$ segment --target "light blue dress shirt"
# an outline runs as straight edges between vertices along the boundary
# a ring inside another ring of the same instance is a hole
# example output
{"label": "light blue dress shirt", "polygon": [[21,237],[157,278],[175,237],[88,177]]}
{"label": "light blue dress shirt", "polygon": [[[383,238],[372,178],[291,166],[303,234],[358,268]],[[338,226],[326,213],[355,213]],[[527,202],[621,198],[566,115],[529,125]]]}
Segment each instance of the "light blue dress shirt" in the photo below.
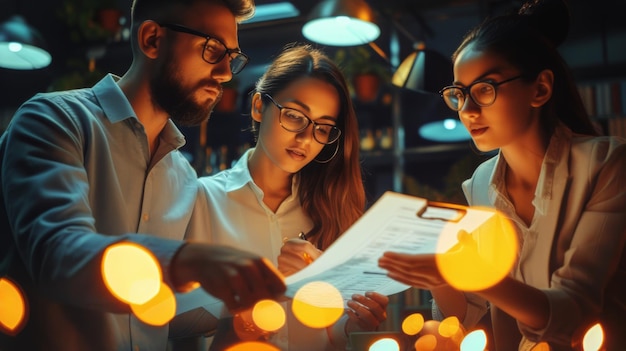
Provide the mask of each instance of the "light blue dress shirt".
{"label": "light blue dress shirt", "polygon": [[184,137],[170,120],[160,135],[160,145],[154,156],[150,155],[146,133],[126,97],[116,83],[116,77],[108,75],[92,88],[63,92],[39,94],[22,105],[0,140],[1,174],[0,232],[0,275],[6,274],[20,285],[26,294],[30,308],[26,328],[16,336],[10,337],[0,333],[0,350],[165,350],[167,343],[167,327],[151,327],[139,321],[106,290],[101,280],[100,258],[104,249],[115,242],[128,241],[140,244],[152,251],[161,265],[164,281],[169,284],[169,267],[171,259],[180,246],[189,224],[197,193],[197,178],[194,170],[178,150],[184,143]]}

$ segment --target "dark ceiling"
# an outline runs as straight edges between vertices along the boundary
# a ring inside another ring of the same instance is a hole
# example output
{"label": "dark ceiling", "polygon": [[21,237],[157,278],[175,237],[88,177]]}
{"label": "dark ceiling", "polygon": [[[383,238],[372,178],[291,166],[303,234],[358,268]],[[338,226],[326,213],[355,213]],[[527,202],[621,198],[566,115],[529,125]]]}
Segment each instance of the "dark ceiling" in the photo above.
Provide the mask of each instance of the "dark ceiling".
{"label": "dark ceiling", "polygon": [[[399,60],[409,54],[416,40],[422,41],[430,48],[449,55],[467,30],[485,17],[507,9],[519,7],[522,2],[518,0],[365,0],[374,8],[382,33],[374,44],[383,50],[389,58]],[[0,70],[0,106],[15,106],[34,93],[46,90],[53,78],[68,70],[67,57],[84,57],[88,48],[71,43],[64,20],[57,13],[65,0],[0,0],[0,22],[14,14],[20,14],[44,35],[53,56],[53,63],[49,68],[33,72]],[[585,66],[614,65],[614,60],[622,70],[626,60],[626,20],[626,0],[570,0],[573,18],[568,47],[564,48],[565,56],[574,65]],[[305,0],[291,0],[301,15],[295,18],[264,23],[242,25],[240,33],[240,47],[253,58],[251,63],[241,74],[240,78],[244,84],[251,84],[258,78],[273,56],[287,43],[298,41],[306,41],[300,32],[307,16],[319,1]],[[97,65],[104,70],[119,74],[123,74],[130,62],[130,50],[126,41],[109,44],[98,56]],[[119,6],[128,16],[131,0],[116,0]],[[395,35],[400,46],[396,54],[391,55],[390,39]],[[257,4],[273,3],[278,0],[256,0]],[[337,48],[325,47],[332,55]],[[373,53],[373,59],[382,59]]]}

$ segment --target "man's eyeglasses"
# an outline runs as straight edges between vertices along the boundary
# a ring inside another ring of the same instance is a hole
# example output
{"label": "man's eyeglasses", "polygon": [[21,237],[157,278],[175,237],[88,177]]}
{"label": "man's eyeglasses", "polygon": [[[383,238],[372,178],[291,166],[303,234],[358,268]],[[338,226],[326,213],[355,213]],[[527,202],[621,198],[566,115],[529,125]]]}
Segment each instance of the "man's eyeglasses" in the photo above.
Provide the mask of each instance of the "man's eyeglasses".
{"label": "man's eyeglasses", "polygon": [[168,23],[157,23],[162,27],[164,27],[174,31],[202,37],[206,39],[203,50],[202,57],[205,62],[212,64],[219,63],[227,54],[230,59],[230,67],[232,74],[238,74],[246,65],[249,61],[249,57],[243,53],[242,53],[240,49],[229,49],[221,41],[206,34],[181,25]]}
{"label": "man's eyeglasses", "polygon": [[325,144],[331,144],[338,140],[342,132],[334,125],[317,123],[301,112],[295,109],[285,107],[279,104],[268,94],[264,94],[279,110],[279,123],[285,130],[297,133],[303,131],[311,124],[313,125],[313,137],[318,143]]}
{"label": "man's eyeglasses", "polygon": [[480,81],[475,82],[466,87],[452,86],[445,87],[439,92],[442,97],[449,108],[455,111],[460,111],[464,105],[467,97],[469,95],[473,102],[480,107],[487,107],[491,105],[495,102],[497,94],[497,88],[501,85],[523,77],[523,75],[519,75],[500,82],[496,82],[488,80]]}

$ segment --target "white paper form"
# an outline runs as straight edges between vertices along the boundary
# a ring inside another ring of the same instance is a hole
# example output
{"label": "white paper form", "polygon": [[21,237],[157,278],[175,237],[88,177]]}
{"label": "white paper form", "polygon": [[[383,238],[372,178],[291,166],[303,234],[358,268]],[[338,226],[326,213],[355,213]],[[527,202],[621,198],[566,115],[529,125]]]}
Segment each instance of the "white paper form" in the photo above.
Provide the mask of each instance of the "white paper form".
{"label": "white paper form", "polygon": [[[316,260],[304,269],[286,278],[287,288],[286,296],[293,297],[299,288],[312,281],[323,281],[331,284],[340,291],[344,300],[349,300],[354,293],[362,294],[366,291],[374,291],[386,295],[394,294],[405,290],[410,287],[385,276],[387,272],[378,267],[378,260],[385,251],[405,252],[414,254],[423,253],[435,253],[438,249],[438,240],[444,227],[457,219],[460,210],[428,206],[428,201],[422,198],[393,192],[385,192],[376,203]],[[479,225],[471,225],[461,220],[460,225],[470,231]],[[479,216],[478,223],[492,214],[488,212]],[[446,220],[432,219],[433,218],[446,218]],[[449,247],[457,242],[450,242]],[[417,216],[427,209],[426,213]]]}

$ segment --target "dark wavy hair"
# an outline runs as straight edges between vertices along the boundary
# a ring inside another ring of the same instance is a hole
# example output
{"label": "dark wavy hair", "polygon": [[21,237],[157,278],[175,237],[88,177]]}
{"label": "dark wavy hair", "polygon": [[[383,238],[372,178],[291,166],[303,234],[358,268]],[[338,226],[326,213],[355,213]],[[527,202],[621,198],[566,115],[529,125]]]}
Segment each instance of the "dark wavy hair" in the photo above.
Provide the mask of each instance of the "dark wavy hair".
{"label": "dark wavy hair", "polygon": [[[320,49],[315,48],[308,44],[291,43],[285,46],[282,52],[277,56],[257,83],[251,94],[258,93],[265,99],[265,93],[274,96],[295,80],[305,77],[312,77],[329,83],[337,90],[340,101],[340,109],[336,126],[342,131],[340,139],[335,143],[325,146],[318,157],[325,161],[338,149],[336,156],[326,163],[312,162],[305,166],[299,173],[300,178],[299,195],[302,206],[305,212],[312,220],[314,227],[307,235],[318,248],[325,249],[356,221],[363,213],[365,206],[365,193],[363,185],[359,150],[359,131],[355,112],[345,78],[335,63]],[[252,129],[257,137],[259,123],[253,120]],[[263,107],[271,105],[267,100]]]}
{"label": "dark wavy hair", "polygon": [[131,45],[133,52],[137,51],[135,38],[139,27],[146,20],[164,21],[176,23],[184,23],[185,11],[195,3],[212,3],[221,4],[228,8],[238,22],[251,18],[255,12],[255,4],[254,0],[133,0],[131,7]]}
{"label": "dark wavy hair", "polygon": [[198,2],[215,3],[224,5],[233,13],[237,21],[240,22],[253,16],[255,11],[255,5],[254,0],[133,0],[131,7],[131,19],[134,25],[138,25],[143,21],[151,19],[162,19],[163,16],[177,16],[177,10],[185,9]]}
{"label": "dark wavy hair", "polygon": [[454,62],[462,50],[472,43],[474,50],[488,52],[498,55],[520,70],[526,80],[533,81],[542,70],[549,69],[554,73],[554,82],[552,98],[541,109],[541,122],[550,134],[559,120],[576,133],[591,135],[598,134],[586,111],[570,69],[556,48],[565,40],[569,31],[570,21],[569,6],[562,0],[532,0],[525,3],[518,11],[487,19],[468,33],[452,56]]}

